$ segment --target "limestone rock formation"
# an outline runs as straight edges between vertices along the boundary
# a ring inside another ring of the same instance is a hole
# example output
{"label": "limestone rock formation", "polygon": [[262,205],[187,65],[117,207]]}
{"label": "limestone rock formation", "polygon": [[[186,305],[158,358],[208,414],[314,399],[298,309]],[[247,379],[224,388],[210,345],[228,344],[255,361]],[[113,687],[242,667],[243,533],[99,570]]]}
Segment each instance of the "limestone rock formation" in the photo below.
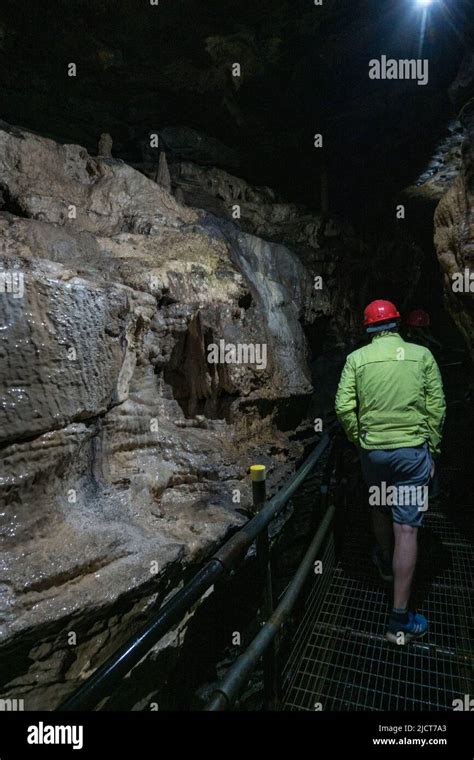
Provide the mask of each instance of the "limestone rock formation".
{"label": "limestone rock formation", "polygon": [[[243,231],[267,240],[283,242],[295,252],[315,279],[323,283],[316,303],[319,317],[331,317],[330,327],[334,343],[343,342],[349,336],[354,342],[360,340],[360,318],[367,301],[382,291],[389,292],[393,288],[404,294],[404,301],[399,301],[402,309],[410,300],[419,280],[422,252],[411,236],[397,225],[385,226],[373,234],[356,235],[349,223],[336,217],[311,211],[300,204],[282,202],[269,187],[255,187],[243,179],[216,167],[205,167],[189,162],[175,162],[172,166],[172,185],[175,195],[191,206],[198,206],[221,218],[232,220],[231,228],[239,227]],[[390,272],[389,282],[384,279],[384,272]]]}
{"label": "limestone rock formation", "polygon": [[151,235],[165,223],[177,227],[184,222],[191,223],[197,220],[196,212],[180,207],[168,193],[155,184],[151,186],[147,179],[122,161],[92,158],[85,149],[75,145],[62,145],[30,133],[25,137],[18,129],[3,126],[0,135],[0,188],[5,196],[4,206],[8,208],[9,198],[16,204],[14,211],[34,219],[59,224],[72,222],[75,229],[106,235],[127,231]]}
{"label": "limestone rock formation", "polygon": [[171,189],[171,180],[165,152],[163,150],[160,154],[159,163],[156,180],[159,185],[164,188],[169,192]]}
{"label": "limestone rock formation", "polygon": [[98,155],[103,157],[107,157],[112,158],[112,151],[113,141],[111,135],[107,133],[102,133],[99,140],[98,145]]}
{"label": "limestone rock formation", "polygon": [[444,286],[446,304],[456,324],[464,335],[472,357],[474,358],[474,98],[473,94],[474,80],[474,58],[469,54],[452,89],[453,100],[461,108],[460,119],[464,132],[464,139],[462,147],[462,165],[460,173],[440,201],[435,214],[435,243],[438,257],[444,276]]}
{"label": "limestone rock formation", "polygon": [[[184,200],[189,205],[207,209],[220,216],[232,219],[245,230],[261,237],[285,241],[290,245],[300,248],[320,248],[319,236],[340,234],[342,230],[333,219],[330,225],[325,226],[321,217],[306,212],[296,204],[279,202],[269,187],[254,187],[244,180],[216,167],[204,167],[188,162],[175,162],[172,167],[173,187],[181,192]],[[234,216],[237,207],[239,216]]]}
{"label": "limestone rock formation", "polygon": [[437,146],[426,168],[419,177],[414,185],[407,188],[406,193],[409,197],[430,200],[439,201],[457,177],[462,168],[462,155],[463,129],[460,123],[456,120],[449,125],[446,135]]}
{"label": "limestone rock formation", "polygon": [[212,166],[237,167],[239,163],[238,156],[234,149],[224,144],[219,140],[207,134],[188,127],[170,127],[161,128],[159,132],[160,140],[166,151],[170,153],[175,160],[187,160]]}
{"label": "limestone rock formation", "polygon": [[[328,295],[315,291],[309,271],[286,246],[260,239],[209,213],[180,205],[167,191],[119,160],[91,156],[78,145],[62,145],[5,124],[0,132],[0,268],[3,286],[0,295],[1,450],[0,507],[0,649],[13,653],[0,677],[0,695],[25,699],[26,709],[53,707],[128,637],[152,605],[160,603],[181,579],[184,568],[205,558],[244,517],[238,510],[250,504],[246,470],[253,455],[272,465],[278,460],[278,478],[289,470],[302,448],[275,425],[278,414],[292,420],[284,429],[294,429],[305,412],[300,403],[312,393],[303,327],[329,311]],[[208,345],[221,342],[236,345],[267,344],[269,358],[265,364],[208,364]]]}

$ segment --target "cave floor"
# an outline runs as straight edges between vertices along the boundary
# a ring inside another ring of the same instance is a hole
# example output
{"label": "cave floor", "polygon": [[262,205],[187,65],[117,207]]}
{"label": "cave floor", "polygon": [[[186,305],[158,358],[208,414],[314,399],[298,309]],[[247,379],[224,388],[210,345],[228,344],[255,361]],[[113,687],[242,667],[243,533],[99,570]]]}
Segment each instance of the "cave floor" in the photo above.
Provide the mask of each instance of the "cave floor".
{"label": "cave floor", "polygon": [[473,652],[469,642],[472,622],[472,570],[474,558],[473,546],[442,509],[432,506],[425,518],[425,526],[420,534],[418,567],[414,585],[416,608],[429,619],[429,631],[425,637],[404,647],[397,647],[384,640],[385,627],[390,606],[391,589],[382,585],[370,560],[370,532],[359,529],[364,519],[360,502],[345,515],[342,539],[336,552],[334,535],[328,540],[322,563],[333,571],[315,577],[305,601],[302,617],[294,636],[291,653],[283,673],[283,709],[294,711],[334,710],[383,711],[453,710],[453,701],[472,693]]}

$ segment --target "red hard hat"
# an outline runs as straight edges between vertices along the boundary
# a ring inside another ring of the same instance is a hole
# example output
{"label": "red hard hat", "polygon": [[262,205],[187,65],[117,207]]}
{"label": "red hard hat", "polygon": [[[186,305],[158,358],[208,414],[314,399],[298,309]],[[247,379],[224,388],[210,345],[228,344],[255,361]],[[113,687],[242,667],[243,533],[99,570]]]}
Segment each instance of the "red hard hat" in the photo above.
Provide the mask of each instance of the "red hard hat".
{"label": "red hard hat", "polygon": [[430,325],[430,316],[425,310],[419,309],[410,312],[406,318],[406,324],[411,326],[420,327],[425,327]]}
{"label": "red hard hat", "polygon": [[400,315],[395,305],[389,301],[381,300],[375,300],[366,307],[364,314],[364,326],[367,326],[381,322],[388,321],[392,319],[400,318]]}

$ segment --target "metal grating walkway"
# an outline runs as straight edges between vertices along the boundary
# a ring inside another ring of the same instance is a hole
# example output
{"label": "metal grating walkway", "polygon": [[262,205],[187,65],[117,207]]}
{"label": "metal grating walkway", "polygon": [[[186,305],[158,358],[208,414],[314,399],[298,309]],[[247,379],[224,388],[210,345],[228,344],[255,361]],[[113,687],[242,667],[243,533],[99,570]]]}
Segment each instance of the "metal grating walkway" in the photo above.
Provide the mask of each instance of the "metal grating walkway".
{"label": "metal grating walkway", "polygon": [[283,673],[283,709],[303,711],[387,710],[404,711],[453,709],[453,700],[473,693],[472,668],[472,572],[474,556],[473,547],[443,514],[430,509],[425,518],[425,526],[420,537],[420,550],[415,588],[419,590],[415,602],[418,610],[427,616],[431,628],[424,639],[399,648],[384,640],[385,626],[391,602],[391,589],[381,584],[369,558],[370,549],[367,516],[360,505],[345,515],[342,545],[336,560],[333,536],[329,539],[323,557],[323,574],[314,576],[300,624],[294,636],[293,648]]}

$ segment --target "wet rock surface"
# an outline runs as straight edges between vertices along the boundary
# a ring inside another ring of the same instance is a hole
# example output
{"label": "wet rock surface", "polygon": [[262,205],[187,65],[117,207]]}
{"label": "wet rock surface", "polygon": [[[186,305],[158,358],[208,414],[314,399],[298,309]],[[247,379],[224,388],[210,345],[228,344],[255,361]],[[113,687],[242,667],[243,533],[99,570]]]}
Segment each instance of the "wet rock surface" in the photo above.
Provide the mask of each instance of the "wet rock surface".
{"label": "wet rock surface", "polygon": [[465,339],[472,357],[474,357],[474,99],[473,95],[474,79],[474,59],[472,54],[468,54],[451,89],[452,100],[460,110],[460,121],[463,128],[462,161],[461,170],[449,189],[439,202],[435,214],[435,244],[438,258],[443,274],[446,306]]}
{"label": "wet rock surface", "polygon": [[[81,146],[60,145],[15,127],[0,130],[0,161],[3,207],[0,212],[0,261],[5,287],[0,299],[2,399],[0,502],[1,506],[0,647],[12,655],[1,682],[2,695],[24,698],[27,709],[53,707],[129,636],[153,605],[157,604],[234,529],[243,523],[251,500],[245,471],[255,457],[270,466],[270,490],[290,471],[303,449],[292,434],[305,414],[312,390],[304,328],[329,312],[329,299],[313,288],[313,275],[286,246],[265,240],[203,210],[183,206],[163,188],[126,164],[107,157],[92,158]],[[267,344],[267,364],[208,364],[207,346],[222,340],[227,344]]]}
{"label": "wet rock surface", "polygon": [[463,129],[461,124],[456,120],[449,125],[446,135],[438,144],[426,168],[421,174],[414,185],[407,188],[406,193],[409,197],[420,198],[424,200],[439,201],[454,181],[462,169],[462,155]]}

